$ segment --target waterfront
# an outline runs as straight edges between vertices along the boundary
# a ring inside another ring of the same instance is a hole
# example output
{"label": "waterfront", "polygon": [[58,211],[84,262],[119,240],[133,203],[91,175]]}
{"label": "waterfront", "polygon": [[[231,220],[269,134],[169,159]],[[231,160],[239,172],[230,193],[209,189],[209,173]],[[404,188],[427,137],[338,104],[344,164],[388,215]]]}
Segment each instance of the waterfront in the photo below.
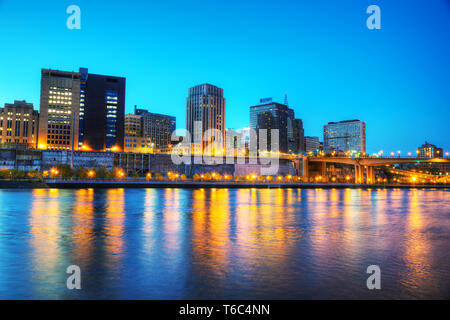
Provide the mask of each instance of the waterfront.
{"label": "waterfront", "polygon": [[[76,190],[37,189],[33,190],[0,190],[0,299],[233,299],[374,298],[450,298],[450,192],[446,190],[418,189],[146,189],[82,189]],[[372,264],[380,265],[382,273],[382,291],[369,291],[366,287],[366,268]],[[82,272],[82,291],[71,291],[66,288],[66,268],[70,265],[80,265]]]}

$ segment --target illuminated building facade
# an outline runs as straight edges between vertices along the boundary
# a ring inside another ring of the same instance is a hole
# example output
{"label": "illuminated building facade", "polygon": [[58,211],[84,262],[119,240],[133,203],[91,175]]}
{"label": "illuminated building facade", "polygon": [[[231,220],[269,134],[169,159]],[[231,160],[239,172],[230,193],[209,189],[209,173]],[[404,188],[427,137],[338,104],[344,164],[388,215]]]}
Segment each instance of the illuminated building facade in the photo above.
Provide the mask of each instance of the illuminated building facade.
{"label": "illuminated building facade", "polygon": [[82,125],[80,137],[80,147],[84,149],[98,151],[111,150],[116,151],[123,150],[124,144],[125,99],[126,87],[126,79],[122,77],[107,76],[88,73],[88,69],[84,68],[80,68],[81,81],[80,108],[80,127]]}
{"label": "illuminated building facade", "polygon": [[418,153],[419,157],[426,158],[441,158],[445,155],[443,155],[443,150],[442,148],[438,148],[436,145],[430,144],[426,141],[422,146],[418,148]]}
{"label": "illuminated building facade", "polygon": [[135,114],[127,114],[125,117],[125,137],[141,137],[145,139],[149,138],[151,140],[152,148],[159,152],[168,152],[172,147],[172,143],[171,138],[172,134],[176,129],[176,117],[160,114],[152,113],[144,109],[139,109],[135,106]]}
{"label": "illuminated building facade", "polygon": [[152,142],[150,138],[143,137],[137,136],[125,136],[124,141],[124,152],[127,153],[153,153],[153,148],[154,144]]}
{"label": "illuminated building facade", "polygon": [[131,114],[126,114],[125,117],[124,129],[125,131],[125,137],[142,137],[142,117],[141,115]]}
{"label": "illuminated building facade", "polygon": [[347,120],[349,121],[331,122],[324,126],[323,134],[324,136],[324,149],[327,153],[334,150],[346,152],[362,153],[366,153],[366,123],[359,120]]}
{"label": "illuminated building facade", "polygon": [[176,129],[176,118],[172,116],[165,115],[147,112],[142,113],[142,136],[145,137],[150,138],[153,144],[155,149],[162,152],[171,148],[172,143],[171,138],[172,134]]}
{"label": "illuminated building facade", "polygon": [[37,141],[39,125],[39,115],[38,111],[34,110],[33,104],[22,101],[14,101],[14,104],[5,104],[5,108],[0,108],[0,146],[10,148],[37,148]]}
{"label": "illuminated building facade", "polygon": [[320,150],[320,145],[319,138],[317,137],[304,136],[305,146],[305,152],[309,153],[310,152],[315,152]]}
{"label": "illuminated building facade", "polygon": [[71,150],[73,145],[74,150],[78,150],[79,126],[80,95],[80,73],[46,69],[42,69],[41,74],[41,85],[40,108],[38,143],[38,148],[42,149]]}
{"label": "illuminated building facade", "polygon": [[226,129],[225,142],[225,143],[227,154],[233,154],[240,155],[240,153],[239,153],[242,149],[242,140],[241,133],[238,132],[232,129]]}
{"label": "illuminated building facade", "polygon": [[[225,141],[225,108],[226,100],[223,96],[223,89],[210,84],[202,84],[189,89],[189,95],[187,99],[187,109],[186,128],[191,137],[191,141],[196,152],[204,152],[207,146],[211,147],[210,152],[213,153],[218,150],[224,149]],[[204,134],[211,129],[219,130],[222,136],[222,141],[216,140],[212,133],[207,136]],[[194,142],[199,145],[195,146]]]}

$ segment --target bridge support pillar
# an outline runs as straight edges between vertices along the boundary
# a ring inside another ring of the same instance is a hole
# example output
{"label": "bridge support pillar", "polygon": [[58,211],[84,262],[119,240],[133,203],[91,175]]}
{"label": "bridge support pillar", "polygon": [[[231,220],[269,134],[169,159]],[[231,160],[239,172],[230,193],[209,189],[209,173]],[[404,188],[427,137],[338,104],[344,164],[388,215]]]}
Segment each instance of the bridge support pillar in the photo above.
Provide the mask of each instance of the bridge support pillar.
{"label": "bridge support pillar", "polygon": [[374,168],[372,165],[370,168],[370,183],[373,184],[374,184]]}
{"label": "bridge support pillar", "polygon": [[368,166],[367,169],[368,170],[367,179],[368,180],[367,183],[370,184],[374,184],[375,182],[374,167],[372,166]]}
{"label": "bridge support pillar", "polygon": [[309,182],[309,162],[307,157],[303,157],[302,162],[302,173],[303,181],[305,182]]}
{"label": "bridge support pillar", "polygon": [[360,183],[361,181],[361,165],[357,164],[355,164],[355,183]]}
{"label": "bridge support pillar", "polygon": [[326,169],[327,167],[326,162],[322,162],[321,165],[321,175],[324,180],[326,180],[327,172],[326,174]]}

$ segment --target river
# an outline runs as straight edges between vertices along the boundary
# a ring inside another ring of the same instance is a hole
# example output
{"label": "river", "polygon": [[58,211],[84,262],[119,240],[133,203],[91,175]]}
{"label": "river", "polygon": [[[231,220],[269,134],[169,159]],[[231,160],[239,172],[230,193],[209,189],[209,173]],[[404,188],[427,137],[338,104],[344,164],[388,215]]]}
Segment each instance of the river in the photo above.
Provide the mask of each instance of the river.
{"label": "river", "polygon": [[[450,298],[450,191],[427,189],[317,189],[104,189],[60,190],[56,189],[0,190],[0,299],[347,299],[401,299]],[[379,265],[381,272],[381,290],[369,290],[365,282],[369,276],[366,271],[369,265]],[[81,271],[81,290],[67,290],[67,266],[78,265]]]}

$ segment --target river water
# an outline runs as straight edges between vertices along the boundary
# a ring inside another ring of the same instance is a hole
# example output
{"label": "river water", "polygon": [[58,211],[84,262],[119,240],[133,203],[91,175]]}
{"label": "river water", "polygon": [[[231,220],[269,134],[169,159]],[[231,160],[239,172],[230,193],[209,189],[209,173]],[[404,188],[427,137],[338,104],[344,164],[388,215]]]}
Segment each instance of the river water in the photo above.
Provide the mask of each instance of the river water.
{"label": "river water", "polygon": [[[87,189],[73,190],[38,189],[34,190],[0,190],[0,299],[347,299],[401,299],[450,298],[450,191],[426,189],[344,189],[340,190],[310,189],[231,189],[115,189],[99,190]],[[67,290],[67,266],[78,265],[81,271],[81,290]],[[366,283],[369,265],[379,265],[381,272],[381,290],[368,290]]]}

